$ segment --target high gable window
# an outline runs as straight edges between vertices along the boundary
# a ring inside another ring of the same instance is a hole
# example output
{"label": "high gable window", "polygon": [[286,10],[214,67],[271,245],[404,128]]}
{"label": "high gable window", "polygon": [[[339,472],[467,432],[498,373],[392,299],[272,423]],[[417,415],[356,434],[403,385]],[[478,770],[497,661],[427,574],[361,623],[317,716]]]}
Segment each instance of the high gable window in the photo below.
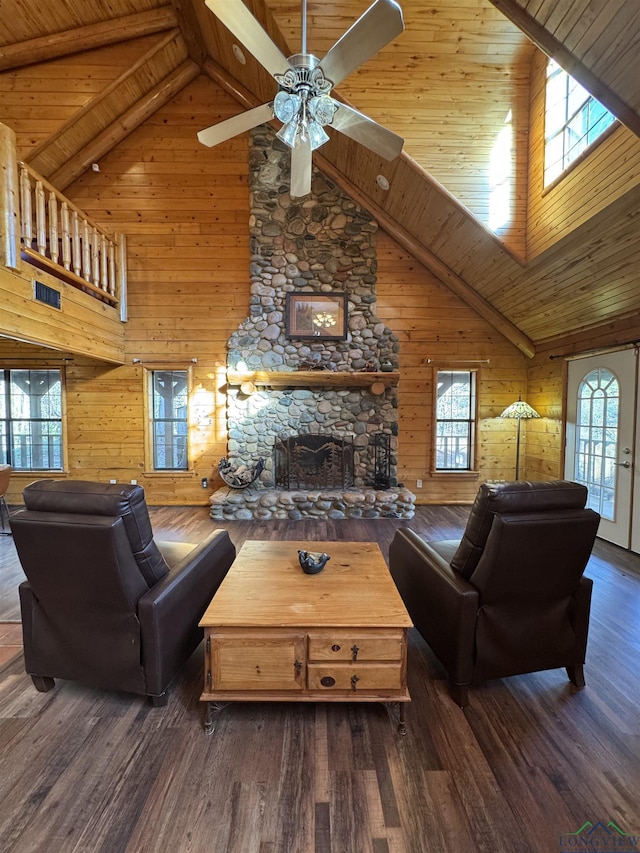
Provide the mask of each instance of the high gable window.
{"label": "high gable window", "polygon": [[62,382],[60,369],[5,369],[0,372],[0,462],[11,464],[14,470],[28,471],[63,470],[62,421]]}
{"label": "high gable window", "polygon": [[616,121],[615,116],[603,106],[553,60],[549,60],[547,67],[545,122],[545,160],[544,183],[546,187],[555,180],[593,143]]}

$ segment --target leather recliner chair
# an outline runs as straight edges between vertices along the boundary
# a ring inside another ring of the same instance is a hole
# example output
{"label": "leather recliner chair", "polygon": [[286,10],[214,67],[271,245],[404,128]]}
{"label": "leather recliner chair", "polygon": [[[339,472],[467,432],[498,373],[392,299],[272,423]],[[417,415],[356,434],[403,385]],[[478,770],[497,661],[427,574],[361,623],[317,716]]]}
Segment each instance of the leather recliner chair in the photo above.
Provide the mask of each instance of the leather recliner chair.
{"label": "leather recliner chair", "polygon": [[582,575],[591,553],[599,522],[599,515],[585,506],[588,491],[582,485],[566,481],[535,483],[522,482],[481,485],[461,541],[426,542],[409,528],[397,531],[390,547],[390,570],[412,620],[448,674],[450,694],[462,708],[468,703],[468,686],[497,678],[565,666],[572,684],[583,688],[592,581]]}
{"label": "leather recliner chair", "polygon": [[41,693],[53,688],[55,676],[96,687],[148,695],[155,706],[167,703],[167,686],[202,639],[203,631],[197,624],[235,558],[235,549],[226,531],[216,530],[197,545],[181,542],[155,542],[142,487],[138,485],[105,484],[82,481],[38,480],[23,489],[25,508],[10,518],[18,555],[28,580],[20,585],[25,667]]}

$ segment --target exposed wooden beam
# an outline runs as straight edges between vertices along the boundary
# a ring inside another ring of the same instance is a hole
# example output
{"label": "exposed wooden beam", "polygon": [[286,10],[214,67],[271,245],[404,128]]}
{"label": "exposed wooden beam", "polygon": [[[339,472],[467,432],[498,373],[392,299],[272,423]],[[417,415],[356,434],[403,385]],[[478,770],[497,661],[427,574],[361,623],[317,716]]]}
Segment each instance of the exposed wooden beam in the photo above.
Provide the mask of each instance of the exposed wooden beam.
{"label": "exposed wooden beam", "polygon": [[100,134],[75,157],[48,178],[58,189],[63,190],[84,172],[90,165],[106,155],[114,147],[178,93],[200,73],[198,65],[189,59],[148,93]]}
{"label": "exposed wooden beam", "polygon": [[173,9],[190,57],[194,61],[202,67],[207,55],[207,51],[194,9],[192,0],[171,0],[171,4]]}
{"label": "exposed wooden beam", "polygon": [[457,296],[497,330],[530,359],[535,355],[535,345],[526,335],[498,311],[463,279],[388,214],[367,195],[354,185],[332,164],[318,152],[315,152],[319,168],[340,186],[349,195],[371,213],[386,232],[409,252]]}
{"label": "exposed wooden beam", "polygon": [[640,136],[640,115],[612,90],[586,66],[550,32],[513,0],[491,0],[492,4],[524,32],[537,47],[550,57],[557,61],[560,66],[583,86],[595,98],[599,101],[636,135]]}
{"label": "exposed wooden beam", "polygon": [[[78,111],[54,133],[49,136],[31,150],[26,160],[32,167],[44,177],[49,178],[56,167],[55,160],[55,151],[63,139],[67,141],[66,149],[74,151],[79,145],[75,144],[73,138],[77,133],[76,129],[81,125],[86,116],[91,116],[99,105],[105,101],[124,84],[130,80],[135,82],[140,71],[145,68],[150,61],[181,34],[177,27],[160,39],[126,71],[108,85]],[[53,151],[54,166],[50,165]]]}
{"label": "exposed wooden beam", "polygon": [[53,34],[9,45],[0,46],[0,71],[7,70],[50,60],[159,32],[176,27],[178,22],[172,6],[164,6],[159,8]]}
{"label": "exposed wooden beam", "polygon": [[204,63],[202,69],[206,74],[226,92],[243,106],[247,108],[251,108],[259,105],[259,101],[254,94],[247,89],[228,73],[225,69],[212,59],[208,58]]}
{"label": "exposed wooden beam", "polygon": [[[340,186],[343,190],[364,207],[376,218],[380,226],[455,294],[502,334],[522,352],[530,358],[535,355],[535,347],[532,341],[479,294],[472,287],[432,253],[415,237],[403,228],[368,196],[352,183],[329,161],[317,150],[314,155],[319,168]],[[255,96],[237,82],[220,66],[212,60],[207,60],[202,70],[241,104],[248,108],[254,107],[258,104]],[[412,162],[408,155],[403,154],[404,160]],[[423,170],[416,164],[416,169],[423,176]]]}

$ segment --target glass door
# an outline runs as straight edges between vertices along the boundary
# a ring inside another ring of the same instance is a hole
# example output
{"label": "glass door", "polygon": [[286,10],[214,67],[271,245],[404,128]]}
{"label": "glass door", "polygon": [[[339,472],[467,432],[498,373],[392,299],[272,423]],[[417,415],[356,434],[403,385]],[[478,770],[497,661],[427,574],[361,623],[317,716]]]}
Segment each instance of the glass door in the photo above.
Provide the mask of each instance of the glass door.
{"label": "glass door", "polygon": [[631,515],[634,472],[634,442],[637,360],[636,351],[632,349],[570,361],[568,373],[565,472],[566,478],[585,484],[589,491],[588,505],[602,516],[598,536],[626,548],[631,546]]}

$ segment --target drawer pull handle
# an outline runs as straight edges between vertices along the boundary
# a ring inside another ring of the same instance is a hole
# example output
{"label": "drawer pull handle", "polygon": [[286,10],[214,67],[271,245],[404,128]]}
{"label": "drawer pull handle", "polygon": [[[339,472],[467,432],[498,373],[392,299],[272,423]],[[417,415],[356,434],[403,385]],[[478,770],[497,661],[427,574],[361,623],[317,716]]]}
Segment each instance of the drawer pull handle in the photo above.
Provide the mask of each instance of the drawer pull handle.
{"label": "drawer pull handle", "polygon": [[302,663],[298,660],[297,659],[294,663],[294,667],[296,671],[297,675],[300,675],[302,668]]}
{"label": "drawer pull handle", "polygon": [[357,660],[357,656],[359,651],[359,647],[355,644],[351,647],[352,655],[352,660]]}
{"label": "drawer pull handle", "polygon": [[336,652],[340,651],[341,647],[341,646],[337,644],[333,644],[330,649],[334,652]]}
{"label": "drawer pull handle", "polygon": [[335,680],[333,677],[329,676],[325,676],[321,678],[320,682],[323,687],[331,687],[335,685]]}
{"label": "drawer pull handle", "polygon": [[359,682],[359,677],[355,673],[351,678],[351,687],[354,692],[356,691],[356,687],[358,680]]}

